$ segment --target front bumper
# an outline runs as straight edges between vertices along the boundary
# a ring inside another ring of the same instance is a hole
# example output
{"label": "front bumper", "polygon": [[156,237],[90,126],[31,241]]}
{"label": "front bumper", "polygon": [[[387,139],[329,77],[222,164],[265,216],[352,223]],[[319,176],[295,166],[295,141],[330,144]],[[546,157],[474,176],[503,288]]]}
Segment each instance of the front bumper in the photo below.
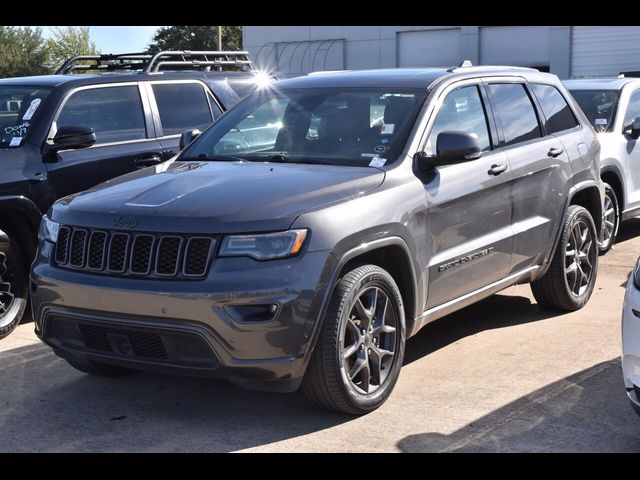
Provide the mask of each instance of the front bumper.
{"label": "front bumper", "polygon": [[92,360],[141,370],[225,378],[243,387],[281,391],[291,391],[297,389],[303,377],[317,325],[321,319],[332,272],[337,263],[329,252],[311,252],[290,259],[260,262],[247,258],[216,258],[206,279],[199,281],[182,281],[113,277],[59,269],[49,264],[50,246],[42,246],[31,272],[31,302],[37,335],[62,358]]}

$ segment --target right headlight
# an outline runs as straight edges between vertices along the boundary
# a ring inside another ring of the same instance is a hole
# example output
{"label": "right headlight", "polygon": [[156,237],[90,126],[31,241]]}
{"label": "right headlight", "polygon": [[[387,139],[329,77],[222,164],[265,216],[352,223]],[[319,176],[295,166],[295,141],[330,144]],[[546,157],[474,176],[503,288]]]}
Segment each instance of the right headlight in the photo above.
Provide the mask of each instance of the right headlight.
{"label": "right headlight", "polygon": [[284,258],[298,254],[302,248],[307,235],[307,229],[299,229],[282,232],[265,234],[245,235],[231,235],[224,237],[220,250],[219,255],[223,257],[246,256],[259,260],[268,260]]}
{"label": "right headlight", "polygon": [[41,221],[38,233],[38,238],[40,242],[45,241],[45,240],[54,243],[56,243],[60,226],[60,224],[50,219],[45,215],[41,218]]}

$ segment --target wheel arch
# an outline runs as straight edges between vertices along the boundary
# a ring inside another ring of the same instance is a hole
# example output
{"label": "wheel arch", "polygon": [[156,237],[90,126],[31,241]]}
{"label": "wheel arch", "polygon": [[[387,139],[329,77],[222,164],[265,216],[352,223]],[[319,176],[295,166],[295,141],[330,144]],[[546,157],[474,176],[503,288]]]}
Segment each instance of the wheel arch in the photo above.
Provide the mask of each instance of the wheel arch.
{"label": "wheel arch", "polygon": [[616,195],[621,212],[626,209],[626,198],[623,180],[622,179],[623,177],[619,169],[614,165],[606,165],[601,170],[601,179],[612,187]]}
{"label": "wheel arch", "polygon": [[0,196],[0,232],[9,237],[15,239],[26,247],[24,253],[26,257],[25,262],[29,265],[35,253],[37,233],[42,214],[36,205],[28,198],[21,196]]}

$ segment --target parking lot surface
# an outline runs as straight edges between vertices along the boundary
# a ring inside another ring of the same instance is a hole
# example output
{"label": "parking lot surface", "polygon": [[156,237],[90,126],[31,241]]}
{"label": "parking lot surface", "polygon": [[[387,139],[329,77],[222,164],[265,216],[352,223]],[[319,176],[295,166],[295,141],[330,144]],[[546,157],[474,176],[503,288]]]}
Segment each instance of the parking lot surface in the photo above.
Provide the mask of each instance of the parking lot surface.
{"label": "parking lot surface", "polygon": [[293,452],[429,452],[452,451],[491,452],[543,452],[640,451],[640,421],[626,400],[620,365],[620,318],[626,279],[640,253],[640,218],[623,224],[617,245],[606,256],[601,257],[597,283],[593,296],[585,309],[569,314],[539,310],[527,284],[511,288],[424,328],[407,346],[405,364],[392,397],[378,411],[358,418],[321,411],[309,405],[301,394],[275,394],[246,391],[221,381],[138,373],[121,379],[97,378],[77,372],[37,340],[29,318],[9,337],[0,341],[0,451],[73,452],[216,452],[239,451]]}

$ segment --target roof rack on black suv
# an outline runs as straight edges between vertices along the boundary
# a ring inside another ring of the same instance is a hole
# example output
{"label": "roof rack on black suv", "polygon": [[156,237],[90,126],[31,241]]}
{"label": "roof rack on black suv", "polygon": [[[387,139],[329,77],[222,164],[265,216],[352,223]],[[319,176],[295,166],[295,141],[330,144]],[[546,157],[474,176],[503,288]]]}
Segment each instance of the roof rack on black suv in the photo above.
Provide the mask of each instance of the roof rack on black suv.
{"label": "roof rack on black suv", "polygon": [[185,51],[162,51],[155,53],[150,52],[94,55],[80,55],[69,58],[56,72],[56,74],[71,74],[81,71],[96,71],[101,72],[124,71],[138,71],[146,73],[156,73],[162,69],[181,70],[203,69],[208,71],[213,67],[220,69],[224,67],[247,70],[253,70],[253,66],[247,51]]}

